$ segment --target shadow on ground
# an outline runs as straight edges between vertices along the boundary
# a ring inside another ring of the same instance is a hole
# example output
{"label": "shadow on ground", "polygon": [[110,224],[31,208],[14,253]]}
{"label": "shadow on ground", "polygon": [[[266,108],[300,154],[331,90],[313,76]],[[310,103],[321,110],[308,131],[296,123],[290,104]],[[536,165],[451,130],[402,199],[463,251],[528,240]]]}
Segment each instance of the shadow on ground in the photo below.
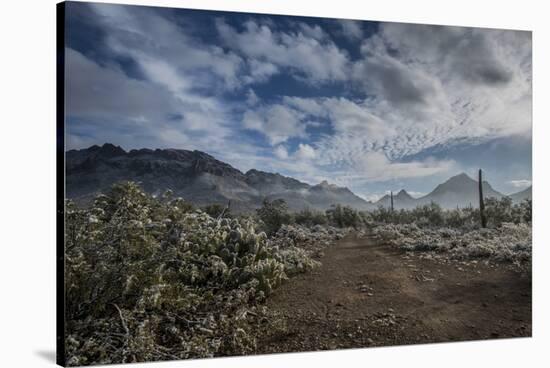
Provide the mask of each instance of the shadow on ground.
{"label": "shadow on ground", "polygon": [[55,350],[38,350],[40,351],[35,351],[35,355],[36,355],[49,362],[55,364],[56,362],[56,354]]}

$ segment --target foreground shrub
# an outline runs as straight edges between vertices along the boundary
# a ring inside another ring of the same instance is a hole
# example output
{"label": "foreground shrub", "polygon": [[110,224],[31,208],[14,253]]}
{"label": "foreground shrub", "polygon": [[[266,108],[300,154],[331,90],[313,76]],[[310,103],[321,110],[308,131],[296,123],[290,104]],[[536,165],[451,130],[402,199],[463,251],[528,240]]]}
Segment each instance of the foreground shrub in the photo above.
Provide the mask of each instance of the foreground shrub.
{"label": "foreground shrub", "polygon": [[66,207],[66,303],[67,361],[69,365],[101,364],[206,357],[249,353],[255,350],[254,331],[260,327],[268,329],[275,321],[266,317],[267,311],[258,304],[262,301],[291,274],[306,271],[315,265],[305,251],[289,245],[283,250],[269,243],[265,232],[257,233],[253,222],[248,220],[217,219],[199,210],[194,210],[181,198],[172,199],[170,193],[157,199],[147,195],[134,182],[114,185],[110,193],[98,196],[90,209],[78,209],[69,201]]}

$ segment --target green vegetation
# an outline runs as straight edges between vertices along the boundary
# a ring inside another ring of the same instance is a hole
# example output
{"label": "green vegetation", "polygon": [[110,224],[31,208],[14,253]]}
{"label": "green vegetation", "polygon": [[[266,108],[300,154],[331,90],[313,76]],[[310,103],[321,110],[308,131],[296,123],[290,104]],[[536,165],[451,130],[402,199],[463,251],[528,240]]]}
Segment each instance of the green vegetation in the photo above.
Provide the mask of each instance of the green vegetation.
{"label": "green vegetation", "polygon": [[229,206],[225,206],[217,203],[213,204],[211,204],[203,207],[202,210],[208,214],[210,216],[214,218],[222,217],[227,218],[232,218],[231,210]]}
{"label": "green vegetation", "polygon": [[[405,209],[391,211],[383,206],[366,214],[369,222],[387,224],[415,224],[420,227],[443,227],[473,229],[480,227],[479,220],[480,216],[479,209],[471,207],[448,210],[442,209],[436,202],[426,205],[407,210]],[[504,223],[531,223],[532,204],[532,200],[525,200],[519,204],[513,204],[510,198],[504,196],[502,199],[490,198],[485,200],[485,214],[488,226],[493,228],[501,226]]]}
{"label": "green vegetation", "polygon": [[329,220],[324,212],[307,209],[301,211],[294,214],[294,220],[296,224],[307,226],[326,225]]}
{"label": "green vegetation", "polygon": [[327,217],[330,223],[338,227],[350,227],[357,228],[365,223],[362,217],[359,212],[355,210],[348,206],[335,205],[326,211]]}
{"label": "green vegetation", "polygon": [[288,207],[286,203],[283,199],[276,199],[270,202],[267,198],[264,199],[262,207],[256,210],[258,218],[262,221],[265,232],[269,235],[273,235],[280,229],[282,225],[291,223],[292,217],[288,210]]}

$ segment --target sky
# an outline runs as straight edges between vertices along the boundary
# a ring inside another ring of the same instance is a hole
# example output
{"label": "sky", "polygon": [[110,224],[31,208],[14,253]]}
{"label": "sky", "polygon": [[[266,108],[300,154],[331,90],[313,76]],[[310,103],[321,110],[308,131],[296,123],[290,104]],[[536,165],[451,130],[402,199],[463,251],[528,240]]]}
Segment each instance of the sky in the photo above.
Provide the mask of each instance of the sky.
{"label": "sky", "polygon": [[128,150],[139,148],[172,148],[204,151],[244,172],[252,168],[288,175],[313,185],[324,180],[348,188],[367,200],[374,200],[391,190],[405,189],[414,196],[422,196],[449,177],[464,172],[474,178],[479,167],[496,190],[508,194],[527,188],[532,181],[532,33],[519,31],[224,12],[121,5],[67,2],[66,12],[65,78],[66,88],[66,149],[79,149],[108,142]]}

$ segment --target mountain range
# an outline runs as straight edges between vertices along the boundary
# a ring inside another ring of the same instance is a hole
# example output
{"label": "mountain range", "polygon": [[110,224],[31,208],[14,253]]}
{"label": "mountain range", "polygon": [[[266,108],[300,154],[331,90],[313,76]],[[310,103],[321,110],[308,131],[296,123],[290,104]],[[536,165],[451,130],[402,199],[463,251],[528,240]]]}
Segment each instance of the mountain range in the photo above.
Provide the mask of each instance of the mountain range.
{"label": "mountain range", "polygon": [[[231,200],[231,209],[236,212],[247,212],[259,207],[264,199],[284,199],[291,210],[300,210],[306,208],[324,210],[335,204],[347,205],[360,210],[367,210],[390,205],[390,196],[386,195],[376,202],[365,201],[347,188],[334,185],[324,181],[316,185],[312,185],[275,173],[265,172],[253,169],[244,173],[204,152],[178,149],[135,149],[127,152],[120,147],[107,143],[102,146],[95,145],[85,149],[66,151],[66,197],[86,206],[98,193],[104,192],[114,183],[126,180],[136,181],[149,193],[157,195],[170,188],[176,195],[200,206],[216,203],[224,204]],[[463,173],[451,178],[438,186],[428,195],[415,199],[403,189],[394,196],[394,208],[412,208],[418,205],[436,202],[446,208],[462,207],[471,205],[476,206],[478,201],[478,183]],[[489,183],[483,182],[484,196],[502,198],[502,194],[492,188]],[[532,196],[529,189],[510,195],[515,202]]]}

